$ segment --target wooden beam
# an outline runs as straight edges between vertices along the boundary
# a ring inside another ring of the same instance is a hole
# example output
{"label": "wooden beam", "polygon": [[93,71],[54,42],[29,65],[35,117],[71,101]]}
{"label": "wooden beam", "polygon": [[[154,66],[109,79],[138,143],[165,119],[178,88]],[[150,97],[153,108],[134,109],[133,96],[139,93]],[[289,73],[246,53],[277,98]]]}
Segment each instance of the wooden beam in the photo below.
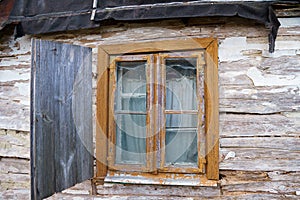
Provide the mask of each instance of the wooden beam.
{"label": "wooden beam", "polygon": [[103,49],[99,47],[98,50],[98,72],[97,95],[97,99],[96,122],[96,174],[98,183],[103,184],[104,179],[107,173],[107,151],[108,129],[108,85],[109,87],[108,80],[108,76],[109,56]]}
{"label": "wooden beam", "polygon": [[219,108],[218,103],[219,105],[218,90],[218,56],[217,52],[218,48],[217,44],[217,40],[213,40],[206,50],[206,59],[207,65],[205,69],[205,94],[206,122],[205,120],[206,126],[206,147],[207,159],[206,174],[208,179],[217,180],[219,179],[219,115],[218,117],[219,112]]}

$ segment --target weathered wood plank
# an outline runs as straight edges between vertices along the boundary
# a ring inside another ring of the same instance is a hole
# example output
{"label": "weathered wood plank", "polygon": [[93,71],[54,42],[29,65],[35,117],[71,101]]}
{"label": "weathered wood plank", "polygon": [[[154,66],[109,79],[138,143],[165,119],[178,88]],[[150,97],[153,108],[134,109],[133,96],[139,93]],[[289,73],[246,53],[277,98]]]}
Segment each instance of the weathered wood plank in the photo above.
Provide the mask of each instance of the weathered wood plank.
{"label": "weathered wood plank", "polygon": [[0,157],[7,157],[24,158],[29,159],[30,157],[29,153],[30,151],[30,144],[29,133],[27,132],[16,131],[10,130],[0,130]]}
{"label": "weathered wood plank", "polygon": [[105,185],[103,186],[101,185],[97,186],[97,194],[102,195],[124,195],[147,196],[156,196],[183,197],[215,197],[220,196],[220,188],[218,187],[196,187],[182,186],[148,185],[141,185],[129,184],[125,185],[121,184],[113,184],[109,185]]}
{"label": "weathered wood plank", "polygon": [[294,200],[298,200],[299,198],[299,196],[286,194],[267,194],[262,192],[252,193],[251,192],[247,194],[248,193],[242,192],[238,192],[234,193],[227,193],[219,199],[233,200],[237,200],[235,199],[241,200],[258,199],[262,200],[266,199],[279,200],[285,199]]}
{"label": "weathered wood plank", "polygon": [[221,177],[222,177],[220,182],[222,186],[229,185],[240,184],[258,182],[268,182],[273,181],[271,182],[281,181],[298,183],[299,181],[300,176],[300,172],[294,172],[274,171],[269,172],[265,171],[243,171],[225,170],[221,170]]}
{"label": "weathered wood plank", "polygon": [[267,163],[271,160],[283,160],[284,162],[287,160],[295,160],[299,159],[299,151],[284,150],[271,148],[237,148],[239,147],[233,148],[224,148],[224,147],[220,149],[221,153],[220,160],[225,163],[229,162],[232,160],[246,160],[265,159]]}
{"label": "weathered wood plank", "polygon": [[28,159],[10,158],[6,158],[2,157],[1,159],[0,157],[0,173],[3,174],[13,173],[18,174],[30,174],[30,163]]}
{"label": "weathered wood plank", "polygon": [[30,199],[30,190],[28,189],[8,189],[10,190],[6,190],[2,192],[0,192],[0,199],[5,199],[3,200],[9,199],[26,200]]}
{"label": "weathered wood plank", "polygon": [[259,171],[243,171],[225,170],[221,170],[220,173],[221,176],[220,183],[222,187],[226,185],[236,184],[249,183],[253,182],[270,181],[270,179],[267,172]]}
{"label": "weathered wood plank", "polygon": [[62,190],[93,176],[92,141],[92,100],[91,95],[92,89],[91,80],[91,49],[84,47],[39,40],[33,40],[32,47],[32,106],[31,129],[32,133],[31,138],[32,198],[36,199],[40,199]]}
{"label": "weathered wood plank", "polygon": [[2,191],[13,189],[26,189],[29,194],[30,182],[30,169],[29,160],[25,159],[9,158],[2,158],[4,157],[0,158],[0,200]]}
{"label": "weathered wood plank", "polygon": [[289,113],[285,113],[268,115],[251,115],[246,113],[244,114],[232,114],[220,113],[220,137],[242,137],[265,136],[278,136],[282,137],[287,136],[300,136],[300,113],[294,112]]}
{"label": "weathered wood plank", "polygon": [[[221,170],[232,170],[255,171],[276,171],[280,170],[285,171],[300,171],[300,160],[298,156],[300,148],[300,139],[297,137],[259,137],[247,138],[244,137],[240,138],[221,138],[220,142],[221,144],[221,150],[222,154],[221,158],[220,167]],[[228,159],[224,159],[230,150],[234,156],[229,157]]]}
{"label": "weathered wood plank", "polygon": [[265,159],[257,159],[253,160],[249,159],[240,159],[242,160],[234,159],[236,160],[225,161],[220,163],[220,170],[232,170],[253,171],[275,171],[279,170],[284,171],[300,171],[300,169],[299,165],[300,159],[292,160],[285,160]]}
{"label": "weathered wood plank", "polygon": [[27,189],[29,192],[30,188],[30,175],[28,174],[17,174],[13,173],[3,174],[0,173],[0,177],[1,181],[0,184],[0,191],[11,189]]}
{"label": "weathered wood plank", "polygon": [[[261,72],[263,76],[276,75],[286,81],[283,85],[281,80],[281,82],[267,82],[266,86],[270,85],[281,86],[287,85],[289,80],[291,83],[295,76],[300,76],[299,73],[300,59],[295,58],[295,56],[288,56],[272,57],[266,58],[262,57],[262,51],[258,48],[255,52],[252,48],[247,51],[247,49],[243,50],[242,54],[249,57],[236,61],[232,60],[220,62],[219,67],[220,81],[221,85],[249,85],[253,86],[253,82],[247,74],[248,70],[255,66]],[[295,48],[289,44],[286,48]],[[259,57],[261,59],[255,59],[255,57]],[[293,44],[293,41],[288,41],[292,44]]]}
{"label": "weathered wood plank", "polygon": [[238,184],[226,185],[222,186],[222,190],[225,195],[228,193],[233,192],[247,192],[245,193],[257,192],[275,194],[284,194],[295,195],[296,191],[300,191],[300,182],[296,183],[294,182],[284,181],[280,181],[272,182],[268,181],[264,182],[265,181],[261,182],[257,182]]}
{"label": "weathered wood plank", "polygon": [[220,141],[220,147],[223,148],[259,148],[272,149],[285,150],[296,151],[300,151],[300,138],[296,137],[255,137],[247,138],[241,137],[243,138],[221,138]]}
{"label": "weathered wood plank", "polygon": [[299,171],[295,172],[289,172],[277,171],[267,172],[269,178],[271,179],[269,180],[276,181],[283,181],[294,182],[299,183],[300,177],[300,173]]}

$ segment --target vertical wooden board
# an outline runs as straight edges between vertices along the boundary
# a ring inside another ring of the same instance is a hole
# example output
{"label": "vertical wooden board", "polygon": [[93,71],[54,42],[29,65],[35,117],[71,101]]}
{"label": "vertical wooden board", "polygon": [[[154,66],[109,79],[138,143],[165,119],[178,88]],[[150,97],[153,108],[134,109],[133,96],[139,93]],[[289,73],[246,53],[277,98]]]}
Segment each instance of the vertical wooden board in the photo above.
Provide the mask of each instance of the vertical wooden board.
{"label": "vertical wooden board", "polygon": [[32,45],[32,59],[31,110],[31,164],[32,184],[31,195],[32,199],[41,199],[92,177],[93,173],[92,128],[92,74],[91,69],[92,61],[90,48],[39,40],[33,40]]}
{"label": "vertical wooden board", "polygon": [[207,64],[205,74],[205,96],[206,100],[205,104],[206,112],[206,120],[207,148],[207,169],[206,174],[208,179],[217,180],[219,179],[219,109],[218,86],[218,63],[217,44],[217,40],[213,40],[211,44],[207,47],[206,52],[206,60]]}
{"label": "vertical wooden board", "polygon": [[97,95],[97,109],[96,118],[97,116],[96,123],[96,160],[97,158],[96,164],[97,168],[96,175],[100,180],[97,181],[101,184],[104,184],[104,179],[107,173],[107,158],[108,152],[107,154],[108,138],[108,101],[109,71],[108,72],[109,66],[109,56],[104,50],[99,47],[98,50],[98,72]]}

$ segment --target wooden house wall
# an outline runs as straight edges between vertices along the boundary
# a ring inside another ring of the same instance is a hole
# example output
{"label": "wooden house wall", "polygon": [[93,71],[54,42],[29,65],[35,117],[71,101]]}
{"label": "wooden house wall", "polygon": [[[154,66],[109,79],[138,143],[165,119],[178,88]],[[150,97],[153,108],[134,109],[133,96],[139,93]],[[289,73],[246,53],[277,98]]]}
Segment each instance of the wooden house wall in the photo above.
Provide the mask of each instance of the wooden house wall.
{"label": "wooden house wall", "polygon": [[[220,105],[220,170],[221,178],[219,187],[210,188],[204,187],[199,188],[179,187],[121,185],[107,186],[98,186],[97,191],[104,198],[110,198],[113,194],[124,197],[150,195],[147,199],[161,197],[211,197],[228,199],[233,198],[243,199],[260,198],[279,199],[283,198],[298,199],[300,194],[300,160],[299,156],[300,148],[300,18],[280,18],[281,26],[276,40],[275,53],[268,53],[268,32],[263,26],[247,20],[226,18],[216,23],[209,19],[171,20],[156,22],[104,25],[100,28],[96,29],[41,35],[33,37],[93,47],[93,62],[94,110],[96,106],[95,98],[97,73],[96,69],[97,57],[97,44],[113,44],[123,42],[162,40],[172,38],[199,37],[214,37],[219,39],[219,83]],[[29,172],[29,113],[30,45],[31,35],[16,39],[12,37],[13,29],[6,26],[5,33],[0,39],[0,156],[0,198],[9,198],[13,196],[28,199],[30,183]],[[64,192],[55,195],[49,199],[75,197],[90,198],[91,187],[88,181]]]}

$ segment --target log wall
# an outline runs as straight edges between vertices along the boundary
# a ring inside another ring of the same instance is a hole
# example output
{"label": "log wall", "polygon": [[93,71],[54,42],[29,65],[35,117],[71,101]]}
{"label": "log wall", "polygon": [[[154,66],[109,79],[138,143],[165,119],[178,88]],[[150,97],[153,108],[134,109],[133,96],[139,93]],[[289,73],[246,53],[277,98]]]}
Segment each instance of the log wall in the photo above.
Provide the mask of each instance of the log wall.
{"label": "log wall", "polygon": [[[132,186],[114,185],[98,186],[97,191],[104,198],[108,198],[120,196],[125,198],[133,196],[138,197],[149,195],[144,199],[195,197],[211,197],[225,199],[260,199],[298,199],[300,194],[300,49],[300,18],[280,18],[282,25],[279,30],[274,53],[268,53],[268,31],[263,26],[247,20],[231,18],[214,21],[210,19],[201,18],[188,20],[168,20],[157,22],[135,23],[120,23],[116,25],[104,25],[99,29],[41,35],[33,37],[93,47],[93,85],[95,98],[97,72],[96,68],[97,58],[97,44],[107,44],[124,43],[134,41],[149,41],[173,38],[198,37],[217,37],[219,42],[219,83],[220,105],[220,186],[213,188],[165,187],[159,186]],[[29,102],[30,56],[30,35],[15,40],[12,35],[14,30],[8,26],[0,39],[0,106],[0,197],[7,199],[15,195],[20,198],[29,196]],[[50,199],[74,197],[91,198],[90,194],[92,189],[88,181],[51,197]],[[96,104],[94,99],[94,109]]]}

